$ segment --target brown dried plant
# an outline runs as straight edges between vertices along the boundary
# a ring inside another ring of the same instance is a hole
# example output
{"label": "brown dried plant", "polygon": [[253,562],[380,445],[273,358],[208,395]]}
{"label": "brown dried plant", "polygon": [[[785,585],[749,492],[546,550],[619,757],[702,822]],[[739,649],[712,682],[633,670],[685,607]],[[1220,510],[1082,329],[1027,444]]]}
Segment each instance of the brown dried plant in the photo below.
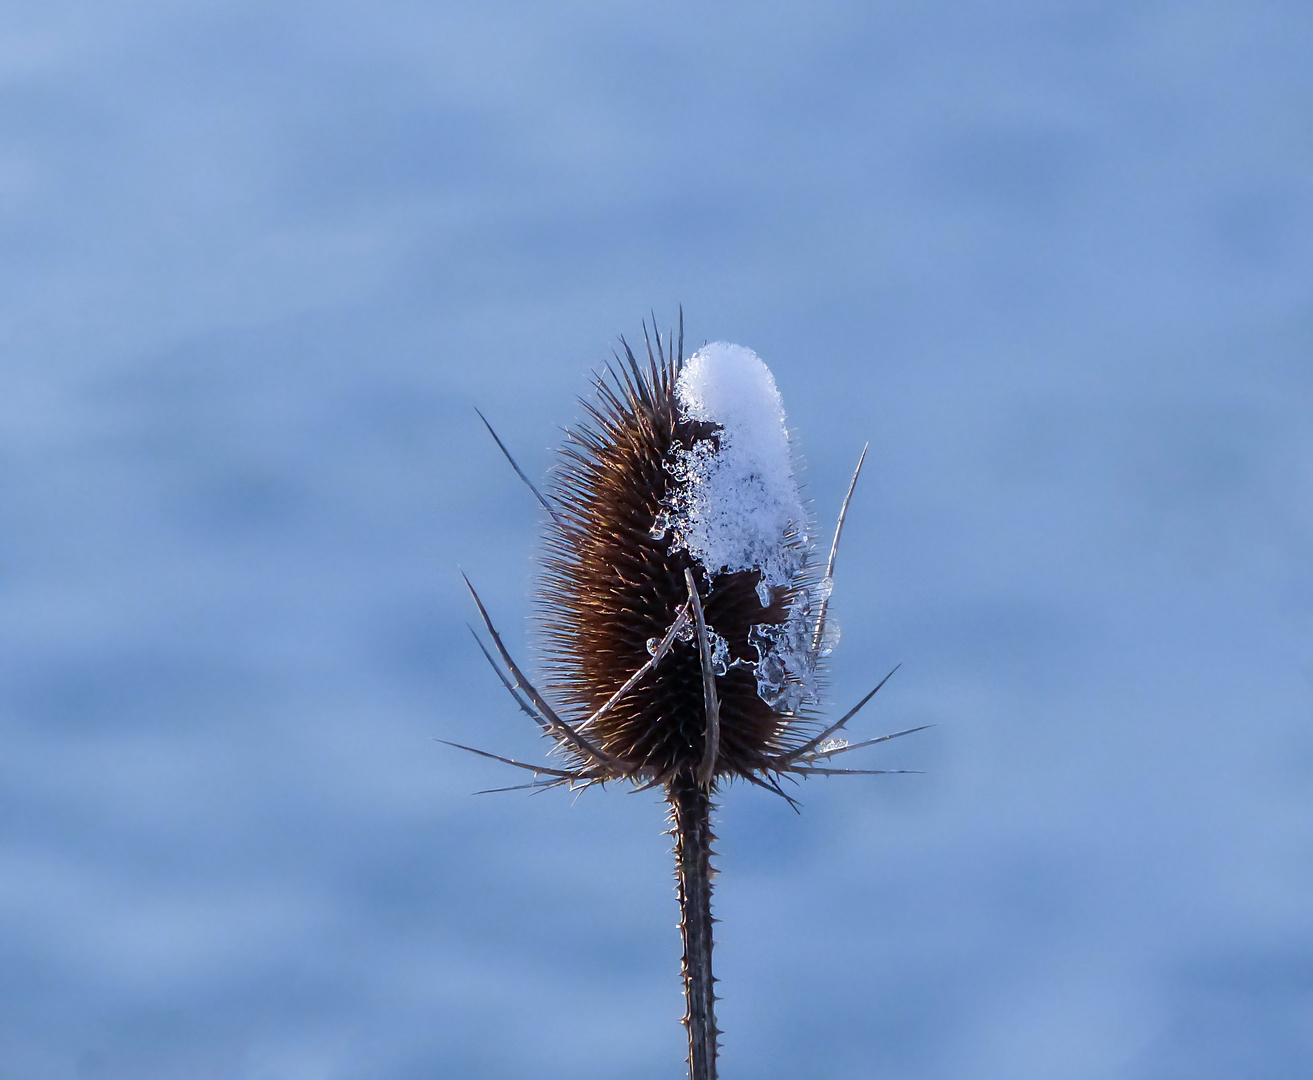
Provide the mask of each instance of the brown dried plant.
{"label": "brown dried plant", "polygon": [[[763,570],[708,568],[661,523],[668,520],[679,469],[671,463],[720,437],[717,425],[685,416],[675,390],[684,362],[682,310],[678,338],[645,329],[646,365],[621,338],[623,355],[597,379],[595,400],[582,402],[587,420],[568,434],[548,497],[533,486],[481,413],[497,444],[546,512],[545,552],[537,605],[546,673],[541,693],[513,659],[469,579],[465,578],[492,643],[491,651],[475,632],[481,650],[520,709],[536,723],[563,760],[558,767],[523,762],[466,746],[460,748],[533,773],[531,783],[493,790],[584,788],[625,780],[640,790],[664,787],[674,835],[691,1080],[715,1080],[718,1045],[712,965],[712,808],[720,784],[737,778],[771,791],[798,808],[780,781],[819,775],[879,774],[909,770],[832,768],[835,757],[919,731],[921,726],[848,744],[834,737],[882,687],[891,673],[837,721],[824,725],[799,690],[781,697],[763,691],[757,672],[771,643],[805,617],[802,667],[812,672],[826,655],[828,600],[843,524],[866,452],[861,455],[845,496],[823,574],[800,522],[777,539],[794,568],[788,581],[763,588]],[[798,682],[797,672],[785,672],[782,680]]]}

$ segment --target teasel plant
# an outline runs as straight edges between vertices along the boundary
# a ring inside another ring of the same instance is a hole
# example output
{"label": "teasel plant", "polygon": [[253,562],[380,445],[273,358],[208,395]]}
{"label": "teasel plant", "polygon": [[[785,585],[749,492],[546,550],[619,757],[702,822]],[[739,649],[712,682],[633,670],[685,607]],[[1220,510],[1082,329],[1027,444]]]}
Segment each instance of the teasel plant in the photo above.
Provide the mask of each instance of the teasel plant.
{"label": "teasel plant", "polygon": [[867,450],[863,449],[840,510],[827,561],[821,562],[794,474],[793,454],[774,377],[753,351],[716,342],[685,358],[682,308],[677,336],[644,327],[645,363],[625,343],[597,379],[594,399],[583,401],[584,420],[567,434],[546,496],[527,477],[481,412],[480,419],[547,515],[536,609],[544,679],[540,690],[514,660],[469,578],[465,578],[492,648],[471,628],[487,661],[520,710],[536,724],[559,760],[551,765],[525,762],[457,743],[457,747],[532,774],[529,782],[491,791],[581,789],[622,781],[637,790],[664,789],[673,835],[681,929],[689,1080],[715,1080],[719,1047],[712,965],[713,810],[719,790],[734,779],[765,789],[799,808],[782,783],[820,776],[907,772],[913,770],[836,767],[835,758],[922,730],[916,727],[850,743],[837,736],[888,680],[892,671],[839,719],[826,724],[817,713],[824,665],[836,638],[828,602],[843,524]]}

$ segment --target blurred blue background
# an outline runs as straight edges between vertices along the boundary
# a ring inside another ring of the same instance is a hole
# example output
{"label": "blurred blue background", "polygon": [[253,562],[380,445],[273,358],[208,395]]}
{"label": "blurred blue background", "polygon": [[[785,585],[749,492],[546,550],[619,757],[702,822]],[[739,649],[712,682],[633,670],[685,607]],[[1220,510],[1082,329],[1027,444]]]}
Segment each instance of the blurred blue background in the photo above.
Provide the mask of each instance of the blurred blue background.
{"label": "blurred blue background", "polygon": [[4,5],[0,67],[0,1079],[409,1080],[434,1077],[678,1077],[684,1052],[671,865],[660,794],[471,795],[516,777],[434,741],[444,737],[535,760],[546,748],[476,653],[458,564],[478,583],[515,652],[525,656],[539,514],[474,415],[480,406],[536,478],[618,336],[685,311],[690,345],[719,338],[752,346],[773,368],[802,454],[811,505],[827,529],[863,441],[873,443],[839,560],[832,709],[844,709],[898,661],[905,665],[854,727],[856,736],[937,724],[853,764],[926,769],[926,775],[809,782],[801,816],[757,790],[728,790],[720,816],[719,953],[724,1076],[764,1078],[1264,1080],[1307,1076],[1313,1047],[1313,15],[1307,3],[456,4],[45,0]]}

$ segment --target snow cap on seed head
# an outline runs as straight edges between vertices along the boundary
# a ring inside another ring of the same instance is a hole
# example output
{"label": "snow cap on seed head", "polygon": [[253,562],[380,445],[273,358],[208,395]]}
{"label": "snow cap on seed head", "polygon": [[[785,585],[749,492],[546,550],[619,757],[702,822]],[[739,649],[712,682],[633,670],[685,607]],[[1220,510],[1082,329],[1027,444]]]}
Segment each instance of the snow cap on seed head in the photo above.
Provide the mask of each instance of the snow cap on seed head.
{"label": "snow cap on seed head", "polygon": [[803,562],[809,542],[806,514],[793,472],[792,457],[781,399],[771,371],[752,349],[719,341],[703,347],[686,361],[674,388],[682,418],[717,426],[715,438],[699,440],[688,450],[679,449],[670,468],[677,482],[658,528],[671,529],[673,546],[687,550],[710,575],[756,569],[762,573],[763,603],[771,586],[791,586]]}

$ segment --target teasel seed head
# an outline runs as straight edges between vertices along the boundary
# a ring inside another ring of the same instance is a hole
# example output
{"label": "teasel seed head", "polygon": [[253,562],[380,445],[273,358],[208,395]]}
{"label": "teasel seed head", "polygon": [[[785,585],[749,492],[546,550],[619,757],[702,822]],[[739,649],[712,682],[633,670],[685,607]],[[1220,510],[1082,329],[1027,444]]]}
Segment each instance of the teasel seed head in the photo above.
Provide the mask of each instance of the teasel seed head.
{"label": "teasel seed head", "polygon": [[[808,521],[793,475],[790,449],[773,377],[754,353],[737,346],[712,344],[684,360],[681,340],[650,343],[645,365],[622,340],[624,355],[599,378],[583,423],[568,431],[548,498],[556,513],[548,520],[537,609],[550,695],[580,721],[603,707],[646,661],[689,605],[691,572],[713,650],[719,740],[710,777],[759,777],[802,740],[816,694],[818,650],[811,640],[821,581]],[[585,729],[594,744],[617,760],[617,775],[662,783],[679,772],[696,772],[707,757],[708,701],[694,620],[689,619],[654,670]]]}
{"label": "teasel seed head", "polygon": [[709,344],[684,360],[682,310],[678,338],[644,330],[646,363],[620,338],[623,354],[597,378],[594,399],[582,401],[584,420],[568,431],[547,497],[528,479],[485,418],[498,445],[547,513],[536,619],[547,682],[541,694],[512,658],[472,585],[471,592],[501,664],[480,640],[480,647],[517,705],[537,723],[564,759],[559,767],[524,763],[474,748],[461,747],[535,774],[528,788],[588,786],[626,778],[646,789],[690,778],[709,791],[723,779],[740,778],[782,794],[779,777],[906,771],[832,768],[834,757],[921,730],[920,726],[852,744],[832,738],[887,682],[891,673],[842,717],[814,734],[824,663],[838,637],[827,607],[844,519],[866,454],[863,450],[839,515],[828,560],[822,569],[794,473],[793,454],[774,377],[752,350],[723,343]]}
{"label": "teasel seed head", "polygon": [[678,343],[645,333],[646,365],[621,338],[624,355],[597,380],[595,400],[584,401],[585,420],[568,433],[547,498],[526,477],[494,431],[492,436],[548,514],[536,613],[548,681],[545,696],[529,681],[509,653],[477,593],[469,587],[502,665],[478,642],[506,689],[566,759],[559,768],[525,763],[469,747],[462,748],[533,773],[534,781],[519,788],[580,787],[626,778],[643,788],[665,786],[675,840],[690,1080],[715,1080],[718,1048],[712,956],[712,794],[722,779],[743,778],[794,801],[778,786],[780,777],[900,771],[830,768],[833,757],[918,731],[914,728],[852,744],[831,739],[879,690],[886,678],[842,717],[814,734],[820,663],[833,648],[834,630],[827,608],[839,540],[865,449],[844,500],[827,563],[822,569],[794,475],[792,451],[774,378],[752,351],[725,343],[708,344],[684,361],[682,310]]}

